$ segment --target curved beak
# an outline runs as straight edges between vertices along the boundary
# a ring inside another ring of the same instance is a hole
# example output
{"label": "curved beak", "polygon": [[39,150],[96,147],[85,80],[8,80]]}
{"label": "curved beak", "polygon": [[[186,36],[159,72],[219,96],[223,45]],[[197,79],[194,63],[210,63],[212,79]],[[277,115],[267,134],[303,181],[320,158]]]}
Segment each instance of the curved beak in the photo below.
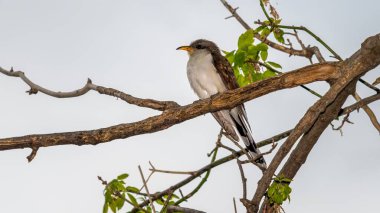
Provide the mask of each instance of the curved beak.
{"label": "curved beak", "polygon": [[190,54],[195,50],[190,46],[181,46],[176,49],[177,50],[184,50],[188,52]]}

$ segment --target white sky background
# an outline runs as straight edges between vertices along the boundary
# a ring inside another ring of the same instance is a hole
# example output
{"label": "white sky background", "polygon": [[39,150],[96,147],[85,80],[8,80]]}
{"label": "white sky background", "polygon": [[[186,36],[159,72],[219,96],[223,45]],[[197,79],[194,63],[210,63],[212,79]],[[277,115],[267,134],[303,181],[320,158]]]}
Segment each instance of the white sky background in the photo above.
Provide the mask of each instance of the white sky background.
{"label": "white sky background", "polygon": [[[116,88],[138,97],[175,101],[181,104],[188,104],[197,99],[189,87],[186,72],[187,54],[174,49],[199,38],[214,40],[224,51],[236,49],[238,36],[245,30],[233,19],[224,20],[229,13],[219,1],[185,1],[181,0],[163,1],[120,1],[81,0],[59,1],[38,0],[32,1],[0,0],[0,66],[8,69],[12,66],[17,70],[22,70],[35,82],[52,90],[69,91],[82,87],[89,76],[95,84]],[[180,124],[161,132],[133,137],[95,146],[62,146],[41,148],[32,163],[27,163],[25,157],[30,154],[30,149],[6,151],[0,153],[0,212],[15,213],[22,212],[43,213],[52,212],[59,213],[100,212],[103,204],[102,185],[97,179],[98,174],[109,181],[124,171],[132,175],[126,180],[132,185],[142,185],[136,165],[141,165],[147,174],[149,159],[157,168],[176,170],[196,170],[210,161],[205,155],[213,148],[219,127],[209,114]],[[367,212],[378,209],[380,168],[380,145],[379,134],[371,124],[365,113],[352,113],[350,119],[355,125],[344,125],[344,137],[329,128],[325,131],[292,184],[292,200],[286,207],[287,212]],[[159,112],[130,105],[114,98],[91,92],[81,97],[69,99],[57,99],[41,94],[29,96],[24,92],[29,89],[21,80],[0,75],[0,138],[31,134],[93,129],[140,120]],[[359,1],[310,1],[273,1],[285,24],[303,25],[308,27],[328,43],[345,59],[358,50],[363,39],[380,32],[378,8],[380,4],[379,0]],[[256,140],[261,140],[293,127],[316,98],[299,87],[274,93],[247,103],[247,109]],[[232,197],[240,198],[242,194],[240,175],[235,162],[231,162],[213,170],[206,185],[185,205],[209,212],[233,212]],[[257,1],[230,1],[232,5],[240,7],[238,11],[251,25],[255,19],[263,18]],[[271,50],[269,54],[270,59],[283,65],[285,71],[306,65],[309,61]],[[179,176],[156,174],[149,183],[151,191],[162,190],[184,178]],[[249,198],[254,191],[261,173],[255,168],[246,165],[246,174],[249,178]],[[379,76],[379,67],[363,78],[371,81]],[[364,97],[374,93],[359,84],[359,93]],[[310,85],[322,93],[328,87],[323,83]],[[380,118],[380,102],[369,105]],[[318,44],[305,34],[301,34],[306,44]],[[222,150],[220,157],[230,153]],[[239,212],[245,212],[239,202]],[[186,187],[185,192],[193,188]]]}

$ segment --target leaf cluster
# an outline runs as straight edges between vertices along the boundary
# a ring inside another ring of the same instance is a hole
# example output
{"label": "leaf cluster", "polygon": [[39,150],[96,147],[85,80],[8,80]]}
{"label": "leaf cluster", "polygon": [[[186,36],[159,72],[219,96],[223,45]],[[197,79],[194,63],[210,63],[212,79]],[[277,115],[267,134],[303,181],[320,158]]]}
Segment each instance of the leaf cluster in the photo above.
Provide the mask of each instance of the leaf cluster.
{"label": "leaf cluster", "polygon": [[[130,176],[126,173],[120,175],[115,179],[114,179],[105,186],[104,193],[105,201],[103,207],[103,213],[108,213],[109,209],[114,213],[115,213],[122,209],[126,202],[135,208],[139,209],[136,213],[152,213],[153,211],[150,205],[140,208],[137,200],[145,201],[149,199],[147,195],[143,193],[141,193],[139,189],[133,186],[127,186],[125,180]],[[161,206],[161,212],[165,213],[168,206],[173,205],[180,198],[176,195],[172,194],[170,195],[166,195],[154,201],[157,206]]]}
{"label": "leaf cluster", "polygon": [[272,183],[269,187],[267,191],[266,195],[271,205],[282,205],[284,201],[289,200],[290,202],[290,194],[292,190],[290,186],[288,185],[290,184],[292,180],[283,176],[279,176],[274,178]]}
{"label": "leaf cluster", "polygon": [[[267,38],[266,37],[273,33],[274,37],[283,44],[284,40],[283,36],[284,32],[282,30],[277,28],[273,30],[273,29],[266,25],[262,25],[255,29],[250,29],[245,32],[241,34],[238,40],[238,49],[230,52],[224,51],[226,57],[232,66],[238,83],[241,87],[257,81],[272,77],[276,75],[275,68],[283,68],[279,64],[271,61],[267,61],[268,57],[268,45],[262,42],[255,44],[255,34],[259,34],[263,37]],[[261,65],[264,65],[264,69],[261,69]]]}

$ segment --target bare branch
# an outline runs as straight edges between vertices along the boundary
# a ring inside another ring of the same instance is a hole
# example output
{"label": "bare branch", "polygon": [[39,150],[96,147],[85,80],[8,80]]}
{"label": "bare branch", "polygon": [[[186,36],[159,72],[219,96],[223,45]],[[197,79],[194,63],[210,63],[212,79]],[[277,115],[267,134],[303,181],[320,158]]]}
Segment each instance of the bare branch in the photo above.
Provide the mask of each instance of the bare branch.
{"label": "bare branch", "polygon": [[380,94],[376,94],[371,96],[370,96],[366,98],[362,99],[354,104],[346,107],[340,111],[339,116],[353,112],[355,110],[357,110],[368,104],[378,100],[380,99]]}
{"label": "bare branch", "polygon": [[173,108],[180,106],[175,102],[171,101],[158,101],[151,99],[145,99],[137,98],[112,88],[107,88],[93,84],[89,78],[85,85],[81,88],[73,91],[67,92],[57,92],[50,90],[38,85],[33,82],[25,76],[24,72],[18,71],[13,71],[12,67],[10,71],[8,71],[0,67],[0,73],[4,73],[2,74],[13,77],[18,77],[23,80],[26,84],[30,86],[31,90],[27,91],[30,94],[36,94],[39,92],[46,94],[46,95],[58,98],[69,98],[78,97],[83,95],[87,93],[88,91],[93,90],[103,94],[115,97],[125,101],[130,104],[162,111]]}
{"label": "bare branch", "polygon": [[[380,133],[380,125],[377,119],[375,114],[374,113],[367,105],[363,105],[362,107],[370,119],[370,120],[375,128],[376,128],[379,133]],[[356,91],[353,96],[354,97],[356,101],[360,101],[362,100],[358,93]]]}

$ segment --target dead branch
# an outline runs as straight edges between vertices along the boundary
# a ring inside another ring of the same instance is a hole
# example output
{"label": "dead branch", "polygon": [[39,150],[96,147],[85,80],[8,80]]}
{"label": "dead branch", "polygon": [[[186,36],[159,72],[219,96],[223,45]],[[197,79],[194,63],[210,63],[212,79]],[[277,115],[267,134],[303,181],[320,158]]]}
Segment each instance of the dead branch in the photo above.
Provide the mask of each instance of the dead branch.
{"label": "dead branch", "polygon": [[10,71],[8,71],[0,67],[0,73],[12,77],[17,77],[23,80],[31,89],[26,92],[30,95],[32,94],[36,94],[39,92],[57,98],[69,98],[78,97],[83,95],[92,90],[99,92],[99,93],[115,97],[125,101],[130,104],[153,109],[163,111],[167,109],[176,107],[180,106],[176,102],[170,101],[158,101],[151,99],[144,99],[138,98],[117,90],[116,89],[103,87],[92,83],[92,82],[89,78],[85,85],[81,88],[73,91],[67,92],[58,92],[47,89],[37,84],[32,81],[26,76],[24,72],[20,71],[13,71],[12,67]]}
{"label": "dead branch", "polygon": [[[373,125],[377,130],[380,134],[380,125],[375,114],[374,113],[367,105],[363,105],[362,107],[363,109],[370,119],[370,120]],[[358,93],[356,91],[353,96],[354,97],[356,101],[360,101],[362,100]]]}

